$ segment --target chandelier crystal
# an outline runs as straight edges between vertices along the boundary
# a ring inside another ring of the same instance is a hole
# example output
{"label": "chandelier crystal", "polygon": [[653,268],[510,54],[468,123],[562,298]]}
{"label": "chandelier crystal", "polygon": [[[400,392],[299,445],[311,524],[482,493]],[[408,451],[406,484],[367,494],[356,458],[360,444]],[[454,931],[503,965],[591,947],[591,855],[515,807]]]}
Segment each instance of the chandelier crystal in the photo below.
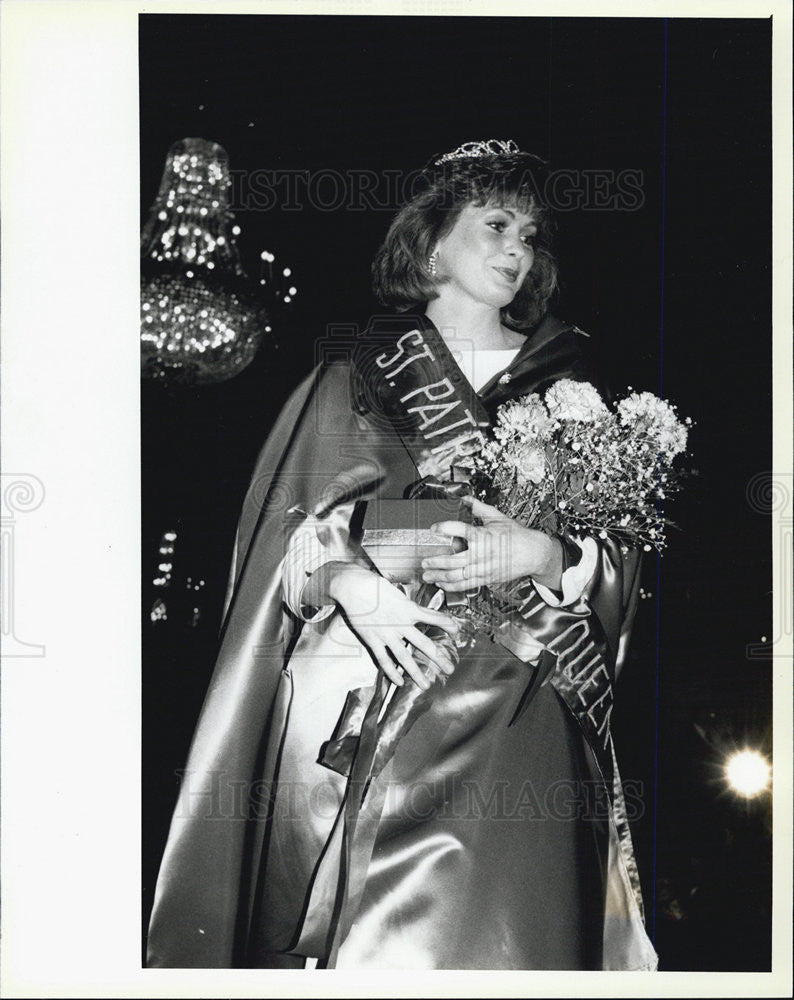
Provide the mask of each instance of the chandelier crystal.
{"label": "chandelier crystal", "polygon": [[201,138],[185,138],[173,144],[168,153],[160,187],[141,235],[141,363],[143,376],[188,384],[218,382],[237,375],[253,360],[265,332],[270,332],[265,305],[242,267],[235,237],[240,233],[229,204],[230,177],[228,155],[220,145]]}

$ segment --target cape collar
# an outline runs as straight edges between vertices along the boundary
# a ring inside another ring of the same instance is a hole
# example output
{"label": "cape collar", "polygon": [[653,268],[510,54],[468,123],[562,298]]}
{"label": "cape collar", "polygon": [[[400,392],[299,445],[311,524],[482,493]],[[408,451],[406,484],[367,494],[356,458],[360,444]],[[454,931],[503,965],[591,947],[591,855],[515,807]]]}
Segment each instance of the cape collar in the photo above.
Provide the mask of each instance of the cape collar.
{"label": "cape collar", "polygon": [[[537,356],[541,353],[547,354],[553,341],[568,333],[578,333],[584,335],[577,327],[549,314],[541,322],[538,326],[527,335],[524,343],[507,367],[496,374],[476,393],[479,397],[490,404],[495,393],[499,396],[499,402],[522,391],[519,384],[525,381],[523,377],[536,368]],[[433,322],[423,313],[415,317],[421,328],[432,328],[440,338],[440,333]]]}

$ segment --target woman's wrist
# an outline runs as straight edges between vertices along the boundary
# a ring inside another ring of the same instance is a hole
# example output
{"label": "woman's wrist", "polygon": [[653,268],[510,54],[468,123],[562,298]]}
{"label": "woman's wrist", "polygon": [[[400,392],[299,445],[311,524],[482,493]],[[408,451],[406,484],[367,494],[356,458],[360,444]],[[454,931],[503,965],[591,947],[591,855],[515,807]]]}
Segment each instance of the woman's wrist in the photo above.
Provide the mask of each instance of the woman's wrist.
{"label": "woman's wrist", "polygon": [[304,606],[315,607],[322,607],[336,602],[338,598],[340,578],[354,569],[358,568],[355,563],[338,560],[331,560],[318,567],[307,580],[301,595],[301,602]]}
{"label": "woman's wrist", "polygon": [[560,592],[562,584],[563,562],[563,550],[561,542],[556,537],[544,536],[546,540],[544,556],[540,566],[531,573],[533,580],[552,591]]}

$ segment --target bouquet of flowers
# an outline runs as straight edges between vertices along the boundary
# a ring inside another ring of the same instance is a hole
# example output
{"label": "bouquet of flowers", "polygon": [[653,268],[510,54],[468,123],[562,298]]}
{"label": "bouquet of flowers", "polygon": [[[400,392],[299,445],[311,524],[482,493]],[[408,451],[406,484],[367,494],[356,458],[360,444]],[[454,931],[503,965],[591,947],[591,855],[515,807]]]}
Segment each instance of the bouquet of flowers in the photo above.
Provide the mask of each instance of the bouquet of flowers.
{"label": "bouquet of flowers", "polygon": [[590,535],[618,540],[624,550],[631,545],[661,552],[665,544],[665,525],[672,523],[662,514],[662,502],[678,488],[678,476],[672,461],[685,451],[691,419],[680,420],[674,406],[651,393],[631,391],[610,410],[592,384],[563,379],[552,385],[543,396],[533,393],[508,402],[499,407],[493,435],[474,460],[475,484],[480,497],[523,525],[553,534]]}

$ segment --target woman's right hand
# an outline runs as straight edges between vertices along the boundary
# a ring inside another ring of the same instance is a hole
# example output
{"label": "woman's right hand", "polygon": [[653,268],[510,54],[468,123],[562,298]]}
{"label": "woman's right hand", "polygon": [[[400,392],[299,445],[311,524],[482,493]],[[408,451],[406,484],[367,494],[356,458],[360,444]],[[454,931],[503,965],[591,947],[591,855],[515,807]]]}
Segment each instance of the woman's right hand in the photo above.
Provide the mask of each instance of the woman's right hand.
{"label": "woman's right hand", "polygon": [[420,652],[448,675],[454,671],[454,665],[446,653],[415,625],[419,622],[439,627],[454,637],[459,626],[448,615],[423,607],[411,600],[399,589],[387,580],[370,570],[354,564],[336,564],[329,575],[328,594],[342,609],[350,625],[369,650],[382,672],[397,686],[402,686],[404,682],[400,667],[425,691],[432,685],[412,655],[412,649]]}

